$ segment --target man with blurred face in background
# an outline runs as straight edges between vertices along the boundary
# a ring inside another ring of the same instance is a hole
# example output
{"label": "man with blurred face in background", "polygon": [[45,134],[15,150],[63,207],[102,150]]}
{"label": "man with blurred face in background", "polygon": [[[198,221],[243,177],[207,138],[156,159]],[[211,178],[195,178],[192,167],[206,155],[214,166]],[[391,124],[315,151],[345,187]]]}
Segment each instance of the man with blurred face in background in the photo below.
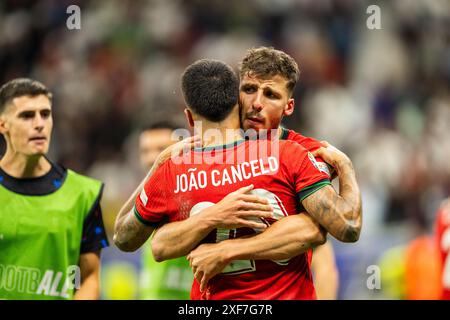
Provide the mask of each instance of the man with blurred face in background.
{"label": "man with blurred face in background", "polygon": [[[140,299],[151,300],[169,300],[171,299],[184,300],[189,298],[193,277],[189,264],[185,257],[174,259],[159,263],[154,260],[149,240],[143,248],[141,259],[140,294]],[[160,153],[174,142],[172,139],[172,133],[176,128],[173,124],[166,122],[160,122],[142,129],[139,138],[139,148],[140,162],[143,169],[147,172],[150,170]]]}
{"label": "man with blurred face in background", "polygon": [[153,165],[157,158],[160,153],[174,142],[172,139],[172,134],[173,130],[177,129],[173,124],[166,122],[159,122],[148,127],[144,127],[139,135],[139,150],[140,162],[143,169],[148,172]]}
{"label": "man with blurred face in background", "polygon": [[103,224],[100,202],[103,186],[101,182],[78,174],[50,161],[46,156],[49,149],[53,125],[52,110],[52,95],[42,83],[29,79],[14,79],[0,88],[0,131],[6,142],[6,151],[0,162],[0,299],[99,299],[100,252],[108,243]]}

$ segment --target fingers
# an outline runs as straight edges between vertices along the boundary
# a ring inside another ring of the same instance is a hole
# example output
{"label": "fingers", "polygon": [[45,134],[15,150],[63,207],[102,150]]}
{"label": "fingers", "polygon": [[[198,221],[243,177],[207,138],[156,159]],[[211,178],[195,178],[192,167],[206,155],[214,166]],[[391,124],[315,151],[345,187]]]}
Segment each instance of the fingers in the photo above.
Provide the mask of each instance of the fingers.
{"label": "fingers", "polygon": [[194,278],[200,283],[201,283],[203,276],[203,271],[199,270],[196,270],[194,273]]}
{"label": "fingers", "polygon": [[193,147],[201,147],[202,145],[201,137],[198,135],[194,135],[196,136],[191,137],[191,139],[189,143],[192,144]]}
{"label": "fingers", "polygon": [[324,147],[320,147],[320,148],[312,152],[311,152],[314,157],[321,156],[322,158],[324,151],[325,153],[325,149]]}
{"label": "fingers", "polygon": [[188,142],[192,142],[201,140],[201,139],[200,135],[195,135],[191,136],[180,141]]}
{"label": "fingers", "polygon": [[327,151],[334,151],[343,152],[341,151],[331,144],[326,141],[321,141],[322,145],[326,148]]}
{"label": "fingers", "polygon": [[333,147],[330,143],[324,140],[319,142],[322,144],[322,147],[321,147],[311,153],[315,156],[322,156],[325,151],[326,153],[327,148]]}
{"label": "fingers", "polygon": [[263,215],[263,217],[269,217],[273,211],[273,209],[270,205],[266,204],[255,203],[251,202],[244,202],[241,204],[239,209],[243,211],[259,211],[264,212],[270,214],[267,216],[268,215]]}
{"label": "fingers", "polygon": [[205,275],[207,274],[204,274],[201,280],[200,285],[200,291],[202,292],[206,289],[209,279],[210,278]]}
{"label": "fingers", "polygon": [[254,210],[247,210],[249,211],[244,211],[240,212],[240,217],[244,219],[251,220],[253,219],[254,220],[272,218],[274,213],[270,212]]}
{"label": "fingers", "polygon": [[247,202],[260,203],[258,204],[268,205],[269,203],[268,199],[264,198],[254,195],[252,195],[244,194],[240,196],[240,200],[241,199]]}
{"label": "fingers", "polygon": [[199,138],[195,138],[194,141],[193,146],[194,144],[194,148],[199,148],[203,147],[203,144],[201,139],[200,136],[194,136]]}
{"label": "fingers", "polygon": [[210,277],[205,274],[202,270],[196,270],[194,273],[194,277],[200,285],[200,291],[203,292],[206,288]]}
{"label": "fingers", "polygon": [[193,149],[194,148],[201,147],[202,145],[201,139],[199,135],[195,135],[184,139],[181,141],[180,142],[181,146],[182,146],[179,151],[182,152],[187,152]]}
{"label": "fingers", "polygon": [[261,230],[265,230],[267,227],[267,226],[263,221],[259,222],[251,220],[243,219],[238,219],[237,222],[239,223],[239,227],[244,227]]}
{"label": "fingers", "polygon": [[236,194],[244,194],[250,191],[255,187],[253,186],[255,185],[251,184],[250,185],[243,187],[233,192]]}
{"label": "fingers", "polygon": [[196,273],[197,275],[198,270],[198,266],[192,263],[190,265],[193,273],[195,277]]}

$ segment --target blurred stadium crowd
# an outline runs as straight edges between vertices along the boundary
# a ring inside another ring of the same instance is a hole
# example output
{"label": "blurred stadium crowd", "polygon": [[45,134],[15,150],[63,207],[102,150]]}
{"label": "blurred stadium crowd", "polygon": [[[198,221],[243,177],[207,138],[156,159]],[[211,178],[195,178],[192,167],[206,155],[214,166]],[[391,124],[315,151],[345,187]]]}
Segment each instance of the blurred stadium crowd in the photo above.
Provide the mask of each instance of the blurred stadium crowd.
{"label": "blurred stadium crowd", "polygon": [[[111,231],[118,207],[144,174],[139,166],[137,152],[137,133],[141,127],[165,120],[184,126],[183,105],[179,84],[180,75],[187,65],[198,58],[214,58],[223,60],[236,67],[248,48],[261,45],[269,45],[286,51],[296,59],[301,69],[301,77],[295,92],[296,110],[293,116],[285,119],[285,125],[302,133],[331,143],[346,152],[353,159],[363,196],[364,225],[360,242],[355,245],[335,244],[338,265],[341,273],[340,298],[348,299],[389,297],[378,290],[368,290],[366,286],[367,266],[376,263],[385,249],[404,244],[420,235],[432,232],[434,218],[439,203],[450,194],[450,5],[446,0],[423,1],[419,0],[373,1],[343,0],[339,1],[283,0],[137,1],[133,0],[83,1],[47,0],[42,1],[4,0],[0,2],[0,84],[16,77],[29,76],[45,83],[53,90],[55,125],[51,157],[66,166],[100,179],[106,183],[104,198],[104,217],[107,229]],[[66,9],[71,3],[81,6],[81,30],[68,30]],[[372,3],[381,7],[381,30],[368,30],[366,9]],[[115,253],[113,258],[127,260],[133,255]]]}

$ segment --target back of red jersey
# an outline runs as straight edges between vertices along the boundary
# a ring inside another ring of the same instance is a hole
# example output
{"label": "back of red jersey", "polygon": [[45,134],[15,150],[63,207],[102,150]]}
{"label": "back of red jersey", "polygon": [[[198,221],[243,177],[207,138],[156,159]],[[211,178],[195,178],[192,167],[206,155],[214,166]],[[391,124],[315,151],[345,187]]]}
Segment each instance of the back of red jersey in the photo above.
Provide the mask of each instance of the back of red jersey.
{"label": "back of red jersey", "polygon": [[[251,193],[267,198],[274,210],[272,219],[269,223],[300,211],[300,202],[315,191],[330,183],[327,175],[320,171],[312,155],[299,145],[290,141],[279,141],[274,144],[267,140],[241,141],[231,146],[195,151],[176,159],[167,162],[153,175],[136,201],[135,212],[138,218],[145,223],[156,223],[164,219],[171,221],[183,220],[218,202],[228,194],[250,184],[255,185]],[[196,299],[315,299],[315,293],[306,253],[285,261],[254,260],[238,260],[231,263],[218,275],[209,281],[207,292],[200,294],[198,283],[194,281],[191,298]],[[205,238],[203,242],[216,242],[246,235],[256,234],[258,230],[240,228],[235,230],[219,229],[211,233]]]}
{"label": "back of red jersey", "polygon": [[443,287],[442,299],[450,300],[450,237],[450,198],[443,203],[438,212],[436,220],[436,226],[437,244],[439,248],[442,265],[442,289]]}

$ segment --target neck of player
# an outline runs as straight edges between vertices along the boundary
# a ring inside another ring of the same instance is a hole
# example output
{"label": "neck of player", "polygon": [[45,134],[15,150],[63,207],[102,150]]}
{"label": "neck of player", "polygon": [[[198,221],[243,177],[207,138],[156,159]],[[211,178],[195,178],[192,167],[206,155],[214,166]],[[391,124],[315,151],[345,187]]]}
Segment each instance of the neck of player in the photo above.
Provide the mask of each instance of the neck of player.
{"label": "neck of player", "polygon": [[202,137],[203,147],[219,146],[222,145],[230,144],[236,141],[243,139],[242,135],[240,131],[240,123],[239,116],[237,112],[232,112],[232,114],[220,122],[215,122],[203,121],[201,131],[202,129]]}
{"label": "neck of player", "polygon": [[15,178],[23,179],[24,178],[35,178],[40,177],[46,174],[50,171],[51,167],[50,163],[44,156],[40,154],[31,156],[13,152],[7,150],[4,156],[0,161],[0,168],[9,175]]}
{"label": "neck of player", "polygon": [[203,147],[207,147],[220,146],[233,143],[234,142],[242,139],[242,135],[239,129],[239,125],[236,127],[228,126],[230,127],[222,126],[203,126],[203,132],[202,137]]}

